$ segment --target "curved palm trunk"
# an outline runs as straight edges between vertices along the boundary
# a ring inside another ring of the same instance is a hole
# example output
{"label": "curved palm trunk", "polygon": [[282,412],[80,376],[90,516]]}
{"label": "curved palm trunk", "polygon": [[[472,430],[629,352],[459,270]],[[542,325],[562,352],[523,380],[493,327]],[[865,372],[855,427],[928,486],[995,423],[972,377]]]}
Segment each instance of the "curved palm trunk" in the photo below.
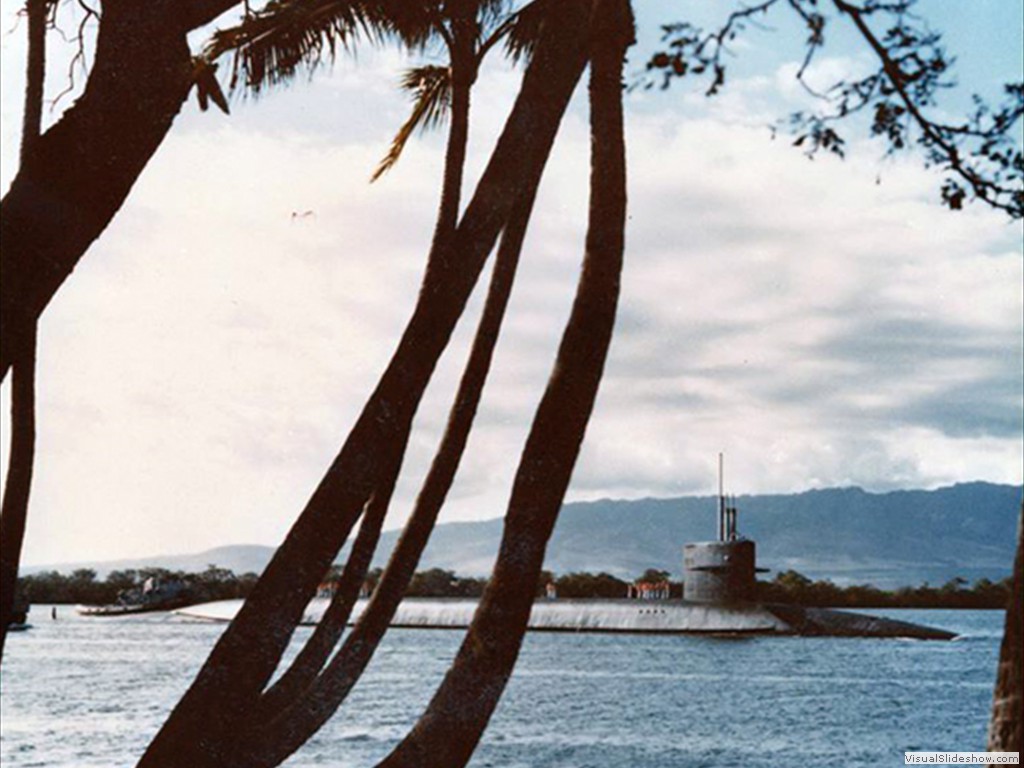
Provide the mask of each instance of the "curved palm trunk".
{"label": "curved palm trunk", "polygon": [[93,67],[84,93],[38,141],[37,151],[25,160],[0,206],[0,275],[0,380],[6,377],[16,350],[24,347],[25,336],[84,253],[112,220],[141,172],[163,140],[188,93],[192,80],[191,56],[186,33],[236,4],[238,0],[185,0],[181,2],[118,0],[104,3]]}
{"label": "curved palm trunk", "polygon": [[[0,662],[3,655],[8,628],[12,621],[34,464],[35,432],[35,381],[37,326],[33,324],[24,338],[25,347],[15,361],[12,388],[11,419],[12,431],[7,480],[0,513]],[[45,75],[45,52],[47,13],[47,0],[28,0],[26,6],[28,21],[28,41],[25,98],[20,153],[22,164],[32,155],[40,137]]]}
{"label": "curved palm trunk", "polygon": [[449,246],[457,228],[468,143],[471,88],[476,78],[476,63],[474,53],[475,35],[472,27],[466,20],[454,25],[450,57],[452,84],[450,117],[451,121],[446,145],[444,173],[440,205],[433,240],[436,247],[444,248]]}
{"label": "curved palm trunk", "polygon": [[[250,718],[254,725],[268,720],[289,704],[300,691],[317,677],[343,633],[373,555],[399,468],[397,464],[380,479],[391,486],[386,493],[376,492],[368,506],[376,512],[377,530],[371,545],[368,537],[362,547],[357,539],[351,556],[366,560],[362,568],[350,561],[346,566],[341,586],[311,637],[289,669],[260,699],[258,713]],[[456,230],[467,149],[471,88],[475,78],[476,65],[473,56],[473,30],[464,23],[456,27],[452,49],[453,88],[451,111],[451,127],[447,138],[441,196],[431,251],[435,253],[450,246]]]}
{"label": "curved palm trunk", "polygon": [[524,193],[503,234],[485,306],[445,432],[414,508],[372,598],[337,654],[313,685],[296,698],[294,704],[272,721],[254,723],[252,730],[238,740],[238,755],[231,764],[243,768],[269,768],[280,764],[327,722],[351,691],[368,664],[387,629],[414,573],[459,466],[477,410],[511,292],[525,234],[540,180],[539,175]]}
{"label": "curved palm trunk", "polygon": [[624,0],[595,0],[592,21],[595,26],[591,62],[592,154],[591,199],[586,256],[576,298],[548,387],[539,407],[516,476],[497,563],[471,627],[457,657],[426,711],[406,738],[381,764],[381,768],[454,768],[467,764],[511,674],[527,623],[546,546],[564,496],[595,399],[614,325],[624,244],[625,206],[625,171],[621,97],[621,74],[623,54],[633,35],[628,3]]}
{"label": "curved palm trunk", "polygon": [[198,676],[147,750],[140,766],[210,765],[267,683],[317,583],[340,548],[364,503],[380,482],[388,451],[404,452],[412,418],[436,364],[466,304],[486,258],[532,170],[544,165],[558,125],[582,69],[582,62],[566,61],[558,49],[567,29],[576,19],[561,10],[525,74],[522,90],[450,247],[432,255],[414,313],[389,365],[340,452],[232,624],[222,636]]}
{"label": "curved palm trunk", "polygon": [[0,519],[0,620],[2,627],[0,634],[0,660],[3,653],[8,628],[13,618],[13,610],[17,588],[19,565],[25,529],[32,477],[35,441],[35,369],[36,339],[34,324],[23,339],[24,351],[16,357],[12,381],[11,404],[11,444],[6,485],[4,489]]}
{"label": "curved palm trunk", "polygon": [[316,679],[347,626],[377,546],[389,499],[377,493],[368,502],[358,534],[344,568],[337,589],[327,609],[311,635],[293,662],[277,681],[264,692],[251,718],[254,723],[266,723],[287,706],[310,684]]}
{"label": "curved palm trunk", "polygon": [[1022,720],[1024,673],[1022,658],[1024,651],[1024,639],[1022,605],[1024,598],[1022,583],[1024,578],[1024,509],[1023,503],[1018,524],[1018,541],[1015,559],[1011,594],[1007,609],[997,678],[988,735],[987,751],[1021,752],[1024,744],[1024,726]]}

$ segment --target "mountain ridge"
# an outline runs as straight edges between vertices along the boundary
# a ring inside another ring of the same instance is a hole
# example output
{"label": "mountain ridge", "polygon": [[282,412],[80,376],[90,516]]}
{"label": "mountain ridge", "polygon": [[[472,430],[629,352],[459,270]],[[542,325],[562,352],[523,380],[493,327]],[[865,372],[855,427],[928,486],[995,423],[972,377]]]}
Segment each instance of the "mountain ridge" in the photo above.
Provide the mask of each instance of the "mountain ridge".
{"label": "mountain ridge", "polygon": [[[829,578],[838,584],[869,583],[885,588],[929,582],[937,585],[955,577],[1001,579],[1010,573],[1022,487],[974,481],[931,490],[908,489],[873,493],[856,486],[808,490],[790,494],[749,494],[737,496],[740,532],[757,542],[759,564],[774,571],[795,569],[813,578]],[[630,579],[650,567],[665,569],[680,579],[682,544],[715,538],[715,495],[667,498],[609,499],[565,503],[550,543],[544,567],[555,572],[606,571]],[[487,575],[493,562],[502,530],[501,518],[439,524],[419,568],[442,567],[464,575]],[[273,547],[252,544],[219,546],[200,553],[23,567],[23,573],[91,567],[102,577],[111,570],[150,566],[195,572],[213,564],[238,572],[261,571],[274,551]],[[383,566],[401,531],[384,531],[374,566]]]}

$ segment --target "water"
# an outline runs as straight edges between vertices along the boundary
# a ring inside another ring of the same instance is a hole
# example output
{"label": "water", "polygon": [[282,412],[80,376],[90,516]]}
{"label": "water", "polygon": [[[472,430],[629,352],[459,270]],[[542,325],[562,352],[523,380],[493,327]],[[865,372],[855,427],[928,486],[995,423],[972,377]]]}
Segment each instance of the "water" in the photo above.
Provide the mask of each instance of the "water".
{"label": "water", "polygon": [[[901,766],[905,749],[982,750],[1004,616],[999,611],[887,611],[885,615],[951,629],[965,636],[953,642],[826,638],[770,638],[721,639],[681,636],[528,634],[515,674],[471,766],[512,768],[706,768],[743,765],[758,768]],[[132,766],[200,665],[224,626],[184,622],[161,615],[107,619],[82,619],[63,606],[58,621],[50,621],[48,606],[33,608],[33,630],[9,636],[4,658],[0,760],[6,768]],[[285,765],[297,768],[324,764],[342,768],[374,765],[404,735],[439,683],[462,638],[461,631],[392,630],[369,670],[333,720]]]}

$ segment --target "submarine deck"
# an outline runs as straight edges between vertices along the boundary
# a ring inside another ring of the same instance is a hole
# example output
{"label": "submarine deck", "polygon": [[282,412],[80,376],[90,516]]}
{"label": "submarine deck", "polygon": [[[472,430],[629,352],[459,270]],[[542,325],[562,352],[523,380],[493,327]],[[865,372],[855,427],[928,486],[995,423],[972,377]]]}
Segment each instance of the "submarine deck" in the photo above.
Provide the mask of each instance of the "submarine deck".
{"label": "submarine deck", "polygon": [[[540,599],[534,603],[528,626],[531,631],[568,632],[601,632],[663,634],[848,636],[853,637],[893,637],[948,640],[956,637],[954,633],[921,625],[863,614],[821,608],[759,603],[707,604],[674,599],[663,600],[561,599]],[[466,629],[470,624],[478,604],[478,600],[459,598],[407,598],[400,605],[391,623],[392,627],[434,629]],[[230,600],[191,606],[174,611],[177,616],[208,621],[230,621],[238,611],[242,601]],[[311,625],[318,623],[329,603],[327,598],[315,598],[307,607],[302,619],[302,624]],[[358,600],[350,621],[358,620],[368,601]]]}

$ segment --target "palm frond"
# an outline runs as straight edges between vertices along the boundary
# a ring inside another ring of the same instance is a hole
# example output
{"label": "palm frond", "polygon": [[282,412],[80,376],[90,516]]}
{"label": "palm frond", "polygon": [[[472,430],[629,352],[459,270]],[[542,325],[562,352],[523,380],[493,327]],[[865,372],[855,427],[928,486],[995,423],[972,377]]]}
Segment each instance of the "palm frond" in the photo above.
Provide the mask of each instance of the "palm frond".
{"label": "palm frond", "polygon": [[192,58],[192,79],[196,89],[196,95],[200,110],[206,112],[211,101],[225,114],[230,114],[229,105],[216,76],[218,65],[201,56]]}
{"label": "palm frond", "polygon": [[430,65],[407,70],[401,82],[402,89],[412,93],[414,100],[413,111],[394,138],[387,153],[373,173],[370,181],[376,181],[397,163],[406,144],[417,128],[423,131],[437,126],[443,122],[449,111],[451,103],[451,73],[448,67]]}
{"label": "palm frond", "polygon": [[510,16],[508,22],[508,29],[504,31],[506,38],[506,52],[515,64],[523,63],[528,64],[544,27],[546,17],[555,10],[558,0],[533,0]]}
{"label": "palm frond", "polygon": [[414,51],[421,51],[432,41],[436,39],[438,20],[441,16],[440,3],[407,0],[378,0],[384,7],[388,18],[390,34],[407,48]]}
{"label": "palm frond", "polygon": [[510,17],[513,4],[510,0],[478,0],[477,7],[477,18],[482,31],[482,37],[486,39],[496,30],[500,28]]}
{"label": "palm frond", "polygon": [[332,63],[339,50],[347,50],[361,38],[377,45],[393,38],[409,44],[425,39],[430,33],[423,11],[413,8],[416,4],[401,0],[272,0],[263,9],[248,16],[237,26],[216,32],[206,47],[205,57],[211,61],[229,52],[234,52],[234,71],[230,86],[234,89],[241,83],[255,94],[262,89],[291,79],[302,66],[311,72],[325,62]]}

